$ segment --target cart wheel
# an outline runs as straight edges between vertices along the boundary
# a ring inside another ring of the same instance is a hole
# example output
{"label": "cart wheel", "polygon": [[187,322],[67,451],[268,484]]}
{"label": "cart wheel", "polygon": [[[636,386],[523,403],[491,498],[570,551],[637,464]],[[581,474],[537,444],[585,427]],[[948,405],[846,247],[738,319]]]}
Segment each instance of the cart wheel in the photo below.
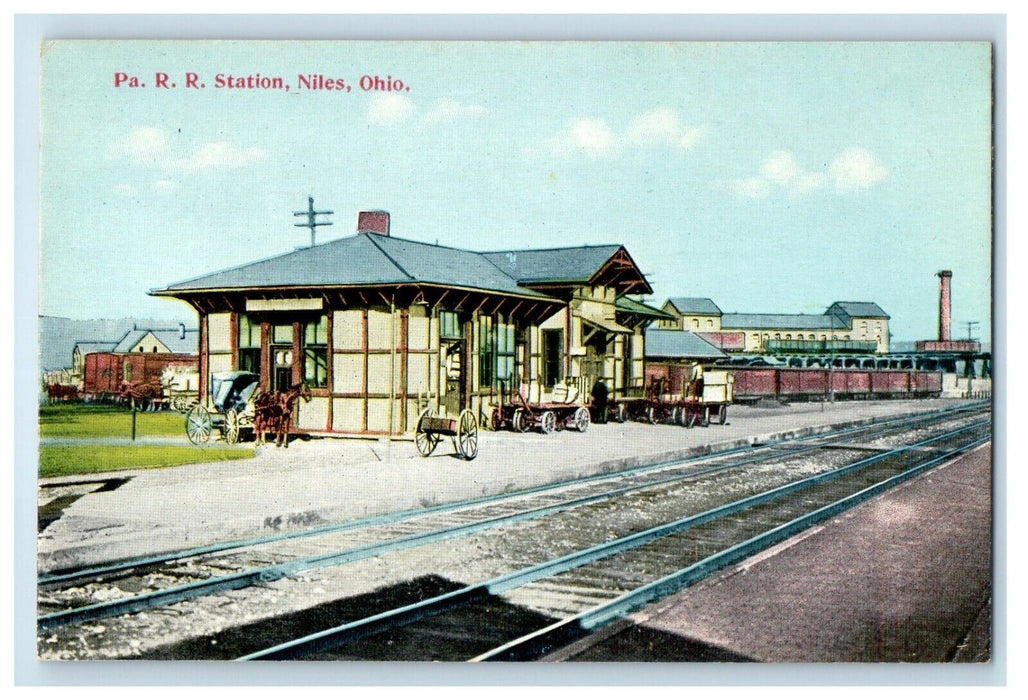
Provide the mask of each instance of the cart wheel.
{"label": "cart wheel", "polygon": [[727,404],[722,404],[718,410],[718,421],[720,425],[725,425],[727,421]]}
{"label": "cart wheel", "polygon": [[705,406],[702,411],[702,418],[701,427],[709,427],[710,423],[709,407]]}
{"label": "cart wheel", "polygon": [[693,412],[688,412],[685,421],[685,427],[689,428],[693,428],[697,424],[698,418],[698,414]]}
{"label": "cart wheel", "polygon": [[549,434],[555,431],[556,427],[556,417],[553,411],[545,411],[540,418],[540,428],[544,434]]}
{"label": "cart wheel", "polygon": [[656,412],[655,407],[651,406],[647,408],[645,414],[646,420],[651,424],[655,425],[657,422],[656,416]]}
{"label": "cart wheel", "polygon": [[515,410],[512,420],[512,429],[516,432],[523,433],[528,431],[529,425],[524,414],[523,410],[519,408]]}
{"label": "cart wheel", "polygon": [[457,450],[462,457],[467,460],[472,460],[477,456],[478,448],[478,426],[474,415],[470,410],[466,409],[461,412],[458,419],[457,434],[455,439]]}
{"label": "cart wheel", "polygon": [[235,444],[239,442],[240,429],[239,420],[239,415],[235,409],[228,409],[225,414],[222,430],[225,441],[229,444]]}
{"label": "cart wheel", "polygon": [[615,414],[615,418],[616,422],[621,423],[625,423],[627,419],[627,410],[625,404],[618,404],[616,410]]}
{"label": "cart wheel", "polygon": [[210,438],[212,430],[212,421],[210,413],[204,406],[197,404],[190,409],[186,419],[186,430],[188,439],[194,444],[202,444],[207,442]]}
{"label": "cart wheel", "polygon": [[684,425],[684,410],[680,407],[677,406],[672,409],[671,420],[672,424],[679,425]]}
{"label": "cart wheel", "polygon": [[574,414],[574,425],[578,432],[583,433],[587,430],[590,424],[590,418],[588,409],[584,407],[579,407]]}
{"label": "cart wheel", "polygon": [[426,432],[422,427],[424,417],[430,417],[434,414],[431,409],[426,408],[420,413],[416,422],[415,439],[416,448],[422,457],[427,457],[432,454],[439,440],[439,434]]}
{"label": "cart wheel", "polygon": [[490,417],[489,426],[490,430],[494,431],[498,431],[502,424],[502,416],[499,408],[493,408]]}

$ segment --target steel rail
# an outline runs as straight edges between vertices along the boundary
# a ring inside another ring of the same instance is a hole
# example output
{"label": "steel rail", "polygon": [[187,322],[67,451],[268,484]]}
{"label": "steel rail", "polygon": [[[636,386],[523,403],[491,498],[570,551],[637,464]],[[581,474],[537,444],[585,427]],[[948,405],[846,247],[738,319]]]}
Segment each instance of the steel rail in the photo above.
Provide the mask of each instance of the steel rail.
{"label": "steel rail", "polygon": [[674,573],[642,586],[598,606],[507,643],[473,658],[468,661],[511,661],[536,659],[585,636],[597,629],[655,600],[661,599],[695,583],[717,571],[766,549],[904,482],[945,461],[975,449],[991,440],[990,436],[949,451],[864,489],[721,551]]}
{"label": "steel rail", "polygon": [[44,586],[84,579],[97,579],[137,569],[164,565],[183,559],[283,541],[391,524],[435,513],[454,511],[595,482],[635,476],[665,469],[669,469],[758,449],[766,449],[776,445],[805,442],[816,439],[836,438],[873,427],[888,428],[921,422],[929,423],[981,408],[980,401],[973,404],[962,404],[920,413],[852,426],[816,434],[772,440],[758,445],[748,444],[683,459],[665,461],[616,472],[592,475],[498,494],[422,508],[410,509],[257,538],[242,539],[183,549],[151,556],[128,559],[83,569],[58,569],[37,578],[37,585]]}
{"label": "steel rail", "polygon": [[[347,549],[220,576],[138,595],[47,614],[37,617],[37,628],[44,630],[151,609],[231,590],[236,590],[260,583],[267,583],[308,571],[351,563],[395,551],[422,546],[466,536],[504,525],[510,525],[613,498],[631,492],[689,479],[763,460],[763,456],[755,455],[742,463],[715,466],[708,469],[679,475],[569,500],[514,513],[447,527]],[[867,459],[880,460],[890,453],[882,453]],[[952,433],[947,433],[930,439],[943,439]],[[803,451],[812,451],[819,448],[813,446]],[[784,455],[776,454],[774,459],[779,459]],[[903,449],[915,448],[918,444]]]}
{"label": "steel rail", "polygon": [[655,540],[672,535],[831,480],[921,447],[992,423],[988,421],[964,427],[858,461],[831,471],[816,475],[706,511],[591,547],[420,602],[351,622],[243,656],[236,660],[296,659],[327,651],[357,639],[441,613],[474,600],[504,592],[537,580],[558,574],[644,545]]}

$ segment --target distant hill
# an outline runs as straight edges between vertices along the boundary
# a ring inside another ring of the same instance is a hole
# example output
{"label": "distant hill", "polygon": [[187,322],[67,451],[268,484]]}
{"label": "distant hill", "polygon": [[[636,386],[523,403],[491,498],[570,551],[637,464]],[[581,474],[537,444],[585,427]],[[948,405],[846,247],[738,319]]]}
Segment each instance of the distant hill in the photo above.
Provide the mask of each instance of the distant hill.
{"label": "distant hill", "polygon": [[44,371],[71,367],[74,347],[79,341],[104,341],[117,342],[128,332],[136,328],[152,329],[159,328],[174,328],[183,322],[187,329],[196,327],[196,319],[180,320],[136,318],[104,319],[94,319],[84,320],[40,315],[39,323],[40,369]]}

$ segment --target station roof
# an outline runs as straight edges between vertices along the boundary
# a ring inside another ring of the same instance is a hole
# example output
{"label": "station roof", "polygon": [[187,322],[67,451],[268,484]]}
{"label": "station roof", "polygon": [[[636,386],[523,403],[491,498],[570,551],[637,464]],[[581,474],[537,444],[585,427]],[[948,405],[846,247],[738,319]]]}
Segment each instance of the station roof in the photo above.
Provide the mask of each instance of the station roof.
{"label": "station roof", "polygon": [[873,302],[834,302],[824,313],[842,316],[847,323],[854,317],[877,318],[889,319],[890,318],[882,308]]}
{"label": "station roof", "polygon": [[623,246],[616,244],[542,249],[525,249],[488,252],[481,254],[523,286],[539,286],[604,284],[614,287],[625,293],[652,293],[652,289]]}
{"label": "station roof", "polygon": [[838,329],[848,329],[848,324],[836,315],[786,314],[732,314],[722,314],[721,323],[723,329],[780,329],[803,330]]}
{"label": "station roof", "polygon": [[487,291],[532,298],[549,299],[545,292],[531,288],[537,284],[548,285],[604,283],[608,280],[621,288],[646,292],[652,291],[621,245],[484,253],[431,244],[367,232],[362,233],[172,284],[150,293],[161,296],[177,296],[188,293],[254,289],[346,287],[419,283]]}
{"label": "station roof", "polygon": [[647,357],[705,359],[719,359],[728,357],[728,355],[692,332],[679,330],[667,330],[650,328],[645,331],[645,353]]}
{"label": "station roof", "polygon": [[668,299],[667,303],[672,305],[680,314],[713,315],[722,316],[722,311],[710,298],[688,297],[674,297]]}

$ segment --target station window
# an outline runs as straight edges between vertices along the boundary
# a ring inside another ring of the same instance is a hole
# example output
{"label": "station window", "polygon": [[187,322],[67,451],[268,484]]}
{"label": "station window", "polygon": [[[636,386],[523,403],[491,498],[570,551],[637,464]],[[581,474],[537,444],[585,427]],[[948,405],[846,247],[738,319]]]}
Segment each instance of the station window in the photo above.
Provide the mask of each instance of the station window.
{"label": "station window", "polygon": [[260,322],[254,322],[248,315],[240,314],[238,322],[238,370],[260,373],[261,333]]}
{"label": "station window", "polygon": [[706,328],[708,329],[712,329],[713,327],[713,320],[711,319],[707,319],[706,322]]}
{"label": "station window", "polygon": [[304,379],[305,383],[312,388],[325,388],[328,384],[327,369],[328,349],[327,316],[320,316],[314,321],[303,323],[303,346],[302,350]]}
{"label": "station window", "polygon": [[503,381],[509,386],[514,367],[514,360],[516,351],[514,325],[510,324],[496,323],[491,317],[483,317],[480,322],[479,333],[479,384],[481,388]]}
{"label": "station window", "polygon": [[698,329],[699,327],[699,319],[695,318],[691,320],[691,325],[693,329]]}
{"label": "station window", "polygon": [[444,311],[439,313],[440,331],[440,337],[450,339],[458,339],[463,337],[460,326],[458,315],[456,312],[448,311]]}

